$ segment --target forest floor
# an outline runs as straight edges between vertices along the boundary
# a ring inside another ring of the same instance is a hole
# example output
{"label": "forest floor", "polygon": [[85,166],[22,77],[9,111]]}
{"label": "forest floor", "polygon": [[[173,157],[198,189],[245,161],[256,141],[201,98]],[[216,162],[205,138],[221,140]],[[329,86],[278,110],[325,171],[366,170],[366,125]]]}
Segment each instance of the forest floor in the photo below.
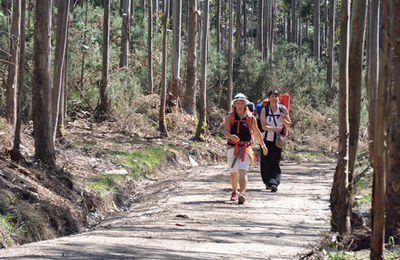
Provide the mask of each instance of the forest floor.
{"label": "forest floor", "polygon": [[[172,138],[159,138],[156,129],[145,122],[144,117],[156,122],[157,110],[148,101],[142,100],[147,115],[139,112],[120,120],[112,120],[102,123],[96,122],[86,113],[78,108],[66,126],[66,137],[58,141],[56,146],[57,170],[49,169],[33,159],[34,149],[31,124],[24,127],[21,150],[26,160],[16,163],[11,161],[7,152],[11,147],[13,137],[9,127],[2,121],[0,132],[0,246],[0,259],[56,259],[61,258],[82,259],[235,259],[320,259],[326,256],[328,248],[321,248],[321,241],[326,237],[329,230],[329,196],[334,167],[333,161],[324,160],[325,156],[313,161],[305,158],[295,161],[286,159],[282,164],[283,174],[282,183],[277,194],[264,189],[256,162],[249,173],[248,200],[243,206],[229,201],[230,191],[229,175],[224,164],[225,141],[217,137],[223,123],[223,112],[217,111],[209,116],[210,131],[206,134],[204,143],[190,140],[196,128],[195,121],[187,115],[172,113],[166,117]],[[289,149],[295,146],[300,149],[308,146],[305,136],[295,144],[289,144]],[[147,100],[158,100],[152,96]]]}

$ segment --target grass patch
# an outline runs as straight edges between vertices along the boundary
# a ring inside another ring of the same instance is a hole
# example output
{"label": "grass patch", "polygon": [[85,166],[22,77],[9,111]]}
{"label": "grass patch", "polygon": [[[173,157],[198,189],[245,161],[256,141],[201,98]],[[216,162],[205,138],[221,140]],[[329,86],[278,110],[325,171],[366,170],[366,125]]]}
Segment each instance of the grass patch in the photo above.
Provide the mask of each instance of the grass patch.
{"label": "grass patch", "polygon": [[107,197],[109,196],[114,197],[118,194],[117,193],[118,190],[116,185],[111,177],[107,176],[105,177],[101,176],[99,177],[95,177],[89,182],[88,186],[103,197]]}
{"label": "grass patch", "polygon": [[283,153],[283,159],[286,160],[300,162],[322,162],[320,161],[327,162],[334,162],[336,161],[336,157],[332,154],[326,152],[320,151],[299,150],[284,150]]}
{"label": "grass patch", "polygon": [[167,156],[170,147],[164,147],[156,145],[151,145],[141,148],[140,150],[132,152],[127,152],[121,151],[109,153],[107,156],[116,161],[123,164],[129,168],[129,175],[135,179],[141,178],[140,177],[152,172],[156,169]]}

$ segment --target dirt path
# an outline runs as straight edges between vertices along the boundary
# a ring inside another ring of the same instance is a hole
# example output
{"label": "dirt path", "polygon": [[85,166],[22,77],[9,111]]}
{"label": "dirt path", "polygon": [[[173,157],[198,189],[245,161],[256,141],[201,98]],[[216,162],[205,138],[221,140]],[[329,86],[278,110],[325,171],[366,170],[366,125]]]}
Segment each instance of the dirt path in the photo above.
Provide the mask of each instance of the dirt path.
{"label": "dirt path", "polygon": [[329,229],[329,195],[334,168],[334,164],[324,163],[283,163],[283,177],[278,193],[273,193],[265,190],[256,167],[249,173],[248,199],[244,205],[238,205],[229,201],[230,191],[229,177],[225,170],[225,165],[197,167],[167,175],[157,180],[147,180],[142,183],[141,190],[133,199],[137,202],[129,211],[106,220],[93,231],[48,241],[42,241],[0,251],[0,259],[299,259],[299,254],[308,251],[306,247],[320,239],[321,232]]}

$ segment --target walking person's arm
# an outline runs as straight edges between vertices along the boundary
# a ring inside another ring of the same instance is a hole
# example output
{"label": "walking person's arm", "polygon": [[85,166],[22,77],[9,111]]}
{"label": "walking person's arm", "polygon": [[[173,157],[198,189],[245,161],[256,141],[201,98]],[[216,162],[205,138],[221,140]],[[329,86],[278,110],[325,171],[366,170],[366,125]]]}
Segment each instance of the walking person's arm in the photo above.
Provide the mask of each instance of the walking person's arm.
{"label": "walking person's arm", "polygon": [[258,129],[257,122],[255,118],[256,117],[252,117],[251,126],[255,137],[258,143],[260,144],[263,151],[263,155],[266,156],[268,154],[268,150],[265,144],[264,143],[260,130]]}

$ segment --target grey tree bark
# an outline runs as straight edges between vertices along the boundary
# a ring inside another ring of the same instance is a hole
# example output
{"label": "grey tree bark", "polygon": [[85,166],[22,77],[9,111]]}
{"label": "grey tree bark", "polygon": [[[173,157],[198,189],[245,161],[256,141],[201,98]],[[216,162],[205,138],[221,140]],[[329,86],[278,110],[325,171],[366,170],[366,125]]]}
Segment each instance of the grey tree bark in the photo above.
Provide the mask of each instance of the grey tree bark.
{"label": "grey tree bark", "polygon": [[13,0],[12,15],[12,24],[10,38],[10,56],[8,70],[8,74],[6,92],[7,118],[9,123],[13,124],[15,130],[15,126],[17,114],[17,103],[18,73],[20,49],[19,43],[20,45],[21,23],[21,0]]}
{"label": "grey tree bark", "polygon": [[367,80],[366,87],[367,85],[368,107],[368,118],[369,122],[368,127],[369,153],[370,161],[373,162],[374,140],[374,131],[376,119],[376,104],[377,100],[379,59],[379,14],[380,6],[379,1],[371,0],[369,2],[369,15],[368,38],[368,48],[367,53],[368,57],[367,76]]}
{"label": "grey tree bark", "polygon": [[349,140],[349,118],[348,111],[349,66],[350,10],[350,0],[342,0],[341,7],[341,16],[340,21],[341,25],[340,38],[341,43],[339,53],[339,80],[338,111],[339,137],[338,160],[334,176],[332,191],[330,196],[331,218],[331,231],[343,234],[351,233],[351,205],[349,199],[349,182],[348,178],[349,170],[348,154]]}
{"label": "grey tree bark", "polygon": [[18,75],[17,99],[16,121],[15,126],[13,146],[12,150],[10,152],[10,156],[13,161],[17,161],[21,158],[20,148],[21,120],[22,122],[21,116],[22,104],[23,102],[22,97],[23,99],[22,91],[24,87],[24,78],[25,48],[25,18],[26,4],[26,0],[21,0],[21,5],[20,38],[19,42],[20,44],[19,60]]}
{"label": "grey tree bark", "polygon": [[173,100],[176,105],[177,109],[179,106],[180,87],[181,83],[180,72],[180,57],[181,35],[181,24],[182,4],[182,0],[172,0],[172,10],[173,24],[172,55],[172,79],[171,86],[172,90]]}
{"label": "grey tree bark", "polygon": [[161,95],[160,93],[161,98],[160,102],[159,119],[159,128],[161,136],[168,137],[169,137],[169,135],[165,120],[166,95],[167,88],[166,84],[167,80],[166,72],[167,74],[167,28],[169,17],[169,8],[170,0],[164,0],[164,6],[163,27],[163,31],[162,54],[162,64],[161,87]]}
{"label": "grey tree bark", "polygon": [[201,62],[201,71],[200,94],[200,100],[199,119],[195,135],[193,139],[196,140],[203,140],[202,134],[203,135],[207,126],[206,117],[207,104],[206,100],[207,94],[207,56],[208,50],[207,46],[208,40],[209,18],[209,0],[204,0],[204,7],[203,30]]}
{"label": "grey tree bark", "polygon": [[198,16],[197,11],[197,0],[189,0],[188,13],[189,17],[188,20],[188,31],[187,54],[187,83],[185,95],[184,100],[184,107],[185,111],[191,115],[196,115],[196,72],[197,68],[196,49],[196,28]]}
{"label": "grey tree bark", "polygon": [[319,62],[320,58],[320,0],[314,0],[314,39],[313,48],[314,56]]}
{"label": "grey tree bark", "polygon": [[264,24],[263,20],[264,0],[258,0],[258,8],[257,13],[258,17],[257,30],[257,42],[256,46],[259,51],[262,52],[263,52],[263,31],[263,24]]}
{"label": "grey tree bark", "polygon": [[399,171],[400,167],[400,154],[399,150],[400,136],[400,59],[400,30],[399,26],[400,20],[400,5],[399,1],[392,1],[391,12],[391,52],[391,69],[390,73],[392,74],[391,89],[390,119],[389,123],[388,150],[388,162],[386,198],[386,239],[392,236],[395,241],[400,241],[400,175]]}
{"label": "grey tree bark", "polygon": [[352,193],[354,173],[355,163],[357,151],[360,123],[361,101],[362,65],[365,34],[366,10],[366,0],[353,0],[352,3],[351,32],[351,36],[349,56],[349,98],[351,98],[351,102],[349,102],[349,177],[348,175],[349,183],[349,195],[350,203],[352,203]]}
{"label": "grey tree bark", "polygon": [[327,77],[327,81],[329,90],[329,94],[328,99],[331,99],[330,100],[334,97],[335,89],[333,78],[334,78],[334,69],[335,57],[334,50],[336,23],[335,25],[336,15],[336,0],[330,0],[329,17],[329,35],[328,40],[328,62]]}
{"label": "grey tree bark", "polygon": [[228,74],[227,87],[227,91],[228,93],[226,103],[227,101],[227,111],[230,111],[231,107],[232,94],[233,90],[233,13],[232,0],[228,0],[229,8],[229,13],[228,11],[229,19],[229,38],[228,45],[229,43],[228,52]]}
{"label": "grey tree bark", "polygon": [[122,20],[121,39],[121,48],[120,63],[120,67],[128,67],[129,57],[130,35],[130,27],[131,13],[130,15],[131,7],[131,0],[123,0]]}
{"label": "grey tree bark", "polygon": [[55,158],[54,145],[52,140],[51,107],[51,88],[50,71],[51,61],[50,57],[51,51],[51,16],[52,0],[36,0],[35,19],[34,46],[34,65],[32,82],[33,90],[33,128],[35,143],[35,157],[43,163],[52,167],[55,166]]}
{"label": "grey tree bark", "polygon": [[148,73],[147,71],[148,89],[148,94],[154,93],[153,92],[153,82],[152,53],[152,48],[153,28],[153,10],[152,3],[153,5],[153,0],[148,0],[148,33],[147,44],[148,44],[147,48],[148,50],[147,59]]}
{"label": "grey tree bark", "polygon": [[70,7],[70,0],[66,0],[62,1],[57,1],[57,24],[56,39],[55,58],[54,65],[55,65],[53,77],[52,102],[52,139],[54,143],[56,137],[57,131],[58,121],[58,117],[60,109],[60,102],[62,93],[64,92],[63,87],[63,67],[65,63],[66,55],[67,38],[68,30],[68,19]]}

